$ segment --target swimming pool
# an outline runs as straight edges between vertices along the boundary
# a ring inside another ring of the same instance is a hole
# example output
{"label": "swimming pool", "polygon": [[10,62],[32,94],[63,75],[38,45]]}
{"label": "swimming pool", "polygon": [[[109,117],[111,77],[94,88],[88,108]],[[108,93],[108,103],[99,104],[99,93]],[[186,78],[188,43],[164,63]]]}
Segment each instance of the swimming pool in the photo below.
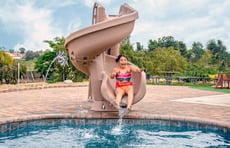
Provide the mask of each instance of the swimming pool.
{"label": "swimming pool", "polygon": [[118,123],[118,119],[51,119],[49,120],[35,120],[18,123],[21,127],[11,131],[0,133],[0,147],[72,147],[205,147],[214,146],[219,147],[230,146],[230,133],[222,131],[219,127],[208,127],[198,123],[191,123],[178,121],[156,120],[136,120],[124,119],[122,125]]}

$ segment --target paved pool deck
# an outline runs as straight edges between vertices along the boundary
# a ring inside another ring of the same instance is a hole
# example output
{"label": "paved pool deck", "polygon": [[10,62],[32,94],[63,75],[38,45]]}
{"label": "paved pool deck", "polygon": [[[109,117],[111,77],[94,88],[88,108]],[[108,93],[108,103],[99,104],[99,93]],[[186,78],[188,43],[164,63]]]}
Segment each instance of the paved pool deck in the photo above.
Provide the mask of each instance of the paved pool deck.
{"label": "paved pool deck", "polygon": [[[92,102],[87,99],[88,91],[88,83],[78,83],[66,84],[58,83],[56,84],[43,84],[11,85],[13,86],[5,85],[0,86],[0,124],[4,124],[10,122],[15,122],[25,120],[49,118],[60,118],[64,117],[69,118],[118,118],[118,112],[95,112],[90,110]],[[147,92],[145,96],[141,101],[134,105],[131,112],[123,118],[138,119],[136,118],[149,119],[163,119],[182,120],[196,122],[210,123],[226,127],[230,129],[230,94],[228,93],[200,90],[183,86],[152,85],[147,85]]]}

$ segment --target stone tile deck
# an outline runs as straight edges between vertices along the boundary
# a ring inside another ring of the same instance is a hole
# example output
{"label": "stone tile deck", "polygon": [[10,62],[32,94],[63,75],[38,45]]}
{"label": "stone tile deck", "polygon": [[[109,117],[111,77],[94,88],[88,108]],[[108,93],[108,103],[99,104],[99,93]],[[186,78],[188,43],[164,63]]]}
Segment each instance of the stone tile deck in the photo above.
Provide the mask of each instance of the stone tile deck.
{"label": "stone tile deck", "polygon": [[[0,124],[6,123],[8,122],[44,118],[42,117],[51,118],[56,118],[64,116],[69,117],[96,118],[116,118],[118,117],[116,112],[96,112],[90,111],[91,102],[87,100],[88,91],[88,87],[87,83],[77,83],[73,84],[68,84],[64,85],[58,84],[53,84],[53,86],[46,86],[45,89],[36,89],[36,86],[27,88],[22,90],[22,86],[18,87],[14,86],[14,89],[8,88],[0,88]],[[230,95],[225,93],[199,90],[187,87],[180,86],[147,85],[147,94],[141,101],[133,106],[133,110],[124,118],[157,118],[185,120],[202,122],[206,123],[213,122],[218,125],[224,126],[230,128],[230,107],[216,104],[207,104],[191,101],[191,98],[198,97],[203,97],[204,100],[210,96],[215,96],[220,102],[223,98],[225,100],[221,103],[230,104]],[[185,99],[183,98],[190,99],[190,101],[178,101],[178,99]],[[227,103],[223,102],[227,100]]]}

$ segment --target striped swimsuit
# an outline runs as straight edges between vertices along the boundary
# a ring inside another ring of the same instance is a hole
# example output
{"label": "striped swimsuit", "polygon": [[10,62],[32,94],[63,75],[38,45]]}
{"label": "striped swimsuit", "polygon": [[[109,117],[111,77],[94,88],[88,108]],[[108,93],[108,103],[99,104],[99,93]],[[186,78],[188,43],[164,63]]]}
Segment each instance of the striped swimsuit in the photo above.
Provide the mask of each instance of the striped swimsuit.
{"label": "striped swimsuit", "polygon": [[121,87],[127,86],[131,86],[132,85],[131,76],[131,72],[128,72],[124,73],[118,73],[116,76],[116,88]]}

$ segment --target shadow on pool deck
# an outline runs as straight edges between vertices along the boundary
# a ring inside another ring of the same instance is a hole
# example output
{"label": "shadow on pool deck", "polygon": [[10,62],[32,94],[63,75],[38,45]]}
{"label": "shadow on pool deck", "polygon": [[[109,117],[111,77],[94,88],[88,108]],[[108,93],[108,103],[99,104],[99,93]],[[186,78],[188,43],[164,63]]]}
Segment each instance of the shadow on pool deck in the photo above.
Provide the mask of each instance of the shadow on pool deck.
{"label": "shadow on pool deck", "polygon": [[[10,121],[27,120],[36,118],[37,119],[44,117],[51,118],[57,118],[61,116],[71,117],[92,118],[117,118],[117,112],[96,112],[90,111],[91,102],[87,100],[88,90],[88,83],[75,83],[73,84],[64,85],[58,84],[54,85],[46,85],[46,89],[37,89],[35,85],[32,89],[28,87],[24,89],[20,88],[6,89],[0,93],[0,124],[5,123]],[[230,128],[230,105],[230,95],[225,93],[209,91],[199,90],[183,86],[147,85],[147,94],[142,100],[133,106],[133,110],[124,118],[163,118],[194,121],[214,122],[219,123]],[[210,95],[215,103],[210,102]],[[193,99],[201,96],[201,100]]]}

